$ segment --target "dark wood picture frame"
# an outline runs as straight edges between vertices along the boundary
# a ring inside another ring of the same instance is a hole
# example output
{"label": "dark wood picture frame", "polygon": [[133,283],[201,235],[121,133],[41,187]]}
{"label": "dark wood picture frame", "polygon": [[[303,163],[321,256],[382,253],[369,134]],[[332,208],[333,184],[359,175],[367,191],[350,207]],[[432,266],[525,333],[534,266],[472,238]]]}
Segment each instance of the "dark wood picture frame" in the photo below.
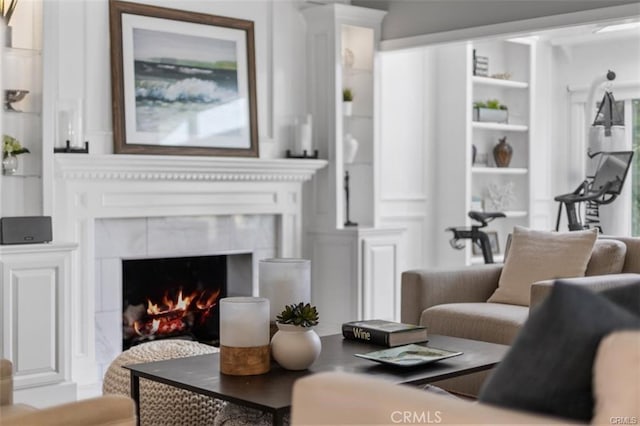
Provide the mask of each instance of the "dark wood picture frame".
{"label": "dark wood picture frame", "polygon": [[[132,154],[195,155],[258,157],[257,98],[256,94],[254,25],[252,21],[114,0],[109,1],[110,24],[113,132],[115,153]],[[176,21],[167,27],[167,20]]]}

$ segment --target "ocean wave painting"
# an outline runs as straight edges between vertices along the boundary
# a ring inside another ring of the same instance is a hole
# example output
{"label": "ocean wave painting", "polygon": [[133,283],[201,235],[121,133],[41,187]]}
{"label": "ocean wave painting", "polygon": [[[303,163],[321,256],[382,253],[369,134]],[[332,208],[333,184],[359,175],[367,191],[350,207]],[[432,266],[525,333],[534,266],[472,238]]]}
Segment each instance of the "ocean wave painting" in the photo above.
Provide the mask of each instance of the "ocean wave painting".
{"label": "ocean wave painting", "polygon": [[[211,111],[237,101],[241,98],[238,87],[236,49],[235,42],[188,35],[135,28],[133,32],[134,38],[134,64],[136,123],[136,131],[154,133],[158,135],[159,142],[178,131],[187,140],[205,138],[213,134],[230,134],[229,123],[222,123],[218,129],[210,123],[206,126],[201,126],[195,117],[205,111]],[[237,126],[245,126],[247,121],[240,119]],[[239,132],[239,129],[231,129],[231,133]]]}

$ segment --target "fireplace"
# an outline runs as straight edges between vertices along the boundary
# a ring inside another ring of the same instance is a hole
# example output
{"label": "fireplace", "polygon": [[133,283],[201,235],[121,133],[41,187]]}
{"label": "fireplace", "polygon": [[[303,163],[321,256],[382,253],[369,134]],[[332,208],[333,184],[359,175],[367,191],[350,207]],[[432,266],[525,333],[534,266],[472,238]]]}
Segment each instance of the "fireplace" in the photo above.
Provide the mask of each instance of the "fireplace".
{"label": "fireplace", "polygon": [[79,244],[70,264],[71,276],[64,289],[67,299],[60,301],[59,308],[69,313],[70,326],[56,340],[56,351],[66,363],[60,361],[65,379],[82,387],[84,396],[89,396],[111,363],[122,351],[122,259],[131,259],[232,254],[237,261],[228,260],[228,296],[257,295],[258,284],[256,270],[260,259],[274,257],[300,257],[302,249],[302,215],[303,183],[309,181],[317,170],[327,165],[327,160],[305,160],[217,157],[192,157],[94,154],[87,156],[61,154],[55,157],[55,179],[52,186],[54,236]]}
{"label": "fireplace", "polygon": [[141,259],[126,259],[122,261],[123,298],[122,302],[123,350],[140,343],[152,340],[170,338],[185,338],[215,345],[219,339],[219,300],[227,295],[227,255],[222,255],[208,256]]}

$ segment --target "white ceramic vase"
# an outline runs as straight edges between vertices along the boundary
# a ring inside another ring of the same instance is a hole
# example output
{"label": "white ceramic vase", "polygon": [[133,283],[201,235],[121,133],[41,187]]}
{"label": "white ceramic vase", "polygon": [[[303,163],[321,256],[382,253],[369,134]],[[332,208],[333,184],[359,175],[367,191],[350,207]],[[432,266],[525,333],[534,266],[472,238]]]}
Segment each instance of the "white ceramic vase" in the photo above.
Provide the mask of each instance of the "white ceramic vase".
{"label": "white ceramic vase", "polygon": [[321,342],[319,336],[312,327],[303,327],[290,324],[285,324],[277,323],[278,329],[271,341],[272,358],[282,367],[289,370],[302,370],[306,369],[313,364],[320,354],[321,350]]}
{"label": "white ceramic vase", "polygon": [[343,139],[343,161],[348,164],[354,163],[355,158],[359,145],[357,139],[353,138],[351,134],[347,133]]}
{"label": "white ceramic vase", "polygon": [[351,101],[343,101],[343,115],[346,116],[351,116],[352,114],[353,102]]}

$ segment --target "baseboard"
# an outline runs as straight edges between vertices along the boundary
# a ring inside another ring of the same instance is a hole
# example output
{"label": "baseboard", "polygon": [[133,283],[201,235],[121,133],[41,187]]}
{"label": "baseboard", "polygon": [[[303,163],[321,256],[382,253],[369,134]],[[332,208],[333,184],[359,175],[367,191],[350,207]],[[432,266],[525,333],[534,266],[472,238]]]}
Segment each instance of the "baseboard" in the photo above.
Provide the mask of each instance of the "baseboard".
{"label": "baseboard", "polygon": [[79,385],[77,389],[77,396],[78,400],[86,399],[91,398],[102,396],[102,381],[96,383],[86,384]]}
{"label": "baseboard", "polygon": [[70,402],[77,400],[77,385],[73,382],[63,382],[58,384],[21,389],[14,391],[14,403],[23,403],[38,408],[44,408]]}

